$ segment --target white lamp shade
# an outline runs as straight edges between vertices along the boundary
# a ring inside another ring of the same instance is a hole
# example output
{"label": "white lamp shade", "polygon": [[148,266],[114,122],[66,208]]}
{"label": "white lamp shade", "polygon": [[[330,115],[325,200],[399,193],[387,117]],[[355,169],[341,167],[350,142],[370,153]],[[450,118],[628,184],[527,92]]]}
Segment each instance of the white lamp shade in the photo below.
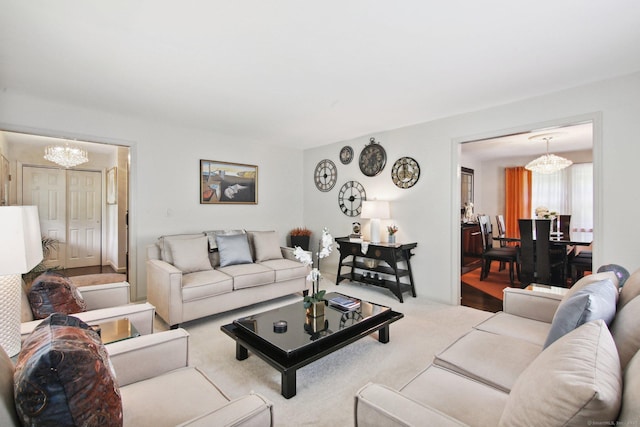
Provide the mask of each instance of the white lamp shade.
{"label": "white lamp shade", "polygon": [[0,248],[0,275],[21,274],[28,272],[43,260],[42,243],[37,206],[1,206],[0,211],[0,237],[2,241]]}
{"label": "white lamp shade", "polygon": [[361,218],[370,219],[386,219],[390,218],[389,201],[377,201],[379,200],[368,201],[364,200],[361,213]]}

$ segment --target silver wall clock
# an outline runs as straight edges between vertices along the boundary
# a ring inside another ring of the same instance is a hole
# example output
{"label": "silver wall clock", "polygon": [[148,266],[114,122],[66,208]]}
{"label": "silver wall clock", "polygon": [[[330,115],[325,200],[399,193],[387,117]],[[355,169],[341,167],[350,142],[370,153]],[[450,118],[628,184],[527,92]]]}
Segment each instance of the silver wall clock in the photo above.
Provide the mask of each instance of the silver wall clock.
{"label": "silver wall clock", "polygon": [[391,171],[391,177],[393,182],[397,187],[405,189],[412,187],[418,181],[420,174],[420,168],[416,160],[410,157],[402,157],[395,162]]}
{"label": "silver wall clock", "polygon": [[317,188],[321,191],[326,192],[332,189],[336,183],[337,177],[337,167],[330,159],[325,159],[320,161],[317,165],[315,169],[314,176],[314,181]]}
{"label": "silver wall clock", "polygon": [[386,164],[386,152],[382,146],[372,137],[369,144],[361,151],[359,159],[359,166],[362,173],[367,176],[372,177],[378,175],[384,168]]}
{"label": "silver wall clock", "polygon": [[349,146],[345,146],[341,149],[340,154],[340,160],[342,164],[348,164],[352,161],[354,153],[352,147]]}
{"label": "silver wall clock", "polygon": [[361,212],[362,207],[362,203],[366,198],[366,193],[364,187],[358,181],[347,181],[341,188],[339,192],[338,199],[339,206],[342,212],[346,215],[352,217],[358,216]]}

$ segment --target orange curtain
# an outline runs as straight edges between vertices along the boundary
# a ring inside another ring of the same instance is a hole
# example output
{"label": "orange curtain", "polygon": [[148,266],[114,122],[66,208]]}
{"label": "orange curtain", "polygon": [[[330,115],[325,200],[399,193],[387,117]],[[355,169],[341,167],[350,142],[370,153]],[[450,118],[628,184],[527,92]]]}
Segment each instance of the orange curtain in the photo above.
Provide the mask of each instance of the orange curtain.
{"label": "orange curtain", "polygon": [[518,218],[531,218],[532,188],[532,176],[531,171],[527,170],[523,167],[513,167],[511,168],[505,168],[505,220],[506,234],[509,236],[519,237]]}

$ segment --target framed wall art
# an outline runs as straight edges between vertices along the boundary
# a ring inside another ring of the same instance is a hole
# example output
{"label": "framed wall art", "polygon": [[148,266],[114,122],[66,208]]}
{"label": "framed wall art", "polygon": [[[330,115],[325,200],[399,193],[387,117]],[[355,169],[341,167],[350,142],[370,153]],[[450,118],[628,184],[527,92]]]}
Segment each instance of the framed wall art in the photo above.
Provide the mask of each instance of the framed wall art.
{"label": "framed wall art", "polygon": [[258,204],[258,166],[245,164],[233,163],[200,159],[200,204]]}
{"label": "framed wall art", "polygon": [[117,204],[117,168],[113,167],[107,171],[106,184],[107,191],[106,196],[106,200],[107,204],[114,205],[112,204]]}

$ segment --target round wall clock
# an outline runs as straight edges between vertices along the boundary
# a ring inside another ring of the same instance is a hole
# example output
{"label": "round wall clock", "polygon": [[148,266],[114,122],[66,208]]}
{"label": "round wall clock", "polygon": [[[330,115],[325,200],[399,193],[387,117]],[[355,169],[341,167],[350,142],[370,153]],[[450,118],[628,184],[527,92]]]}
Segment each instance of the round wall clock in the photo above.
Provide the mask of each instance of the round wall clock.
{"label": "round wall clock", "polygon": [[370,138],[370,143],[361,151],[359,159],[359,166],[362,173],[367,176],[372,177],[377,175],[384,169],[386,162],[386,153],[383,147],[379,143],[375,142],[375,138]]}
{"label": "round wall clock", "polygon": [[348,146],[345,146],[341,149],[340,154],[340,160],[342,164],[348,164],[352,161],[354,152],[353,151],[352,147]]}
{"label": "round wall clock", "polygon": [[366,198],[366,193],[364,187],[358,181],[347,181],[341,188],[339,192],[338,199],[339,207],[345,215],[352,217],[357,216],[360,214],[362,207],[362,203]]}
{"label": "round wall clock", "polygon": [[410,157],[402,157],[395,162],[391,171],[392,182],[398,187],[405,189],[412,187],[418,181],[420,174],[420,168],[416,160]]}
{"label": "round wall clock", "polygon": [[336,183],[337,177],[337,170],[336,166],[330,159],[325,159],[320,161],[317,165],[315,169],[314,177],[314,181],[317,188],[321,191],[326,192],[332,189]]}

